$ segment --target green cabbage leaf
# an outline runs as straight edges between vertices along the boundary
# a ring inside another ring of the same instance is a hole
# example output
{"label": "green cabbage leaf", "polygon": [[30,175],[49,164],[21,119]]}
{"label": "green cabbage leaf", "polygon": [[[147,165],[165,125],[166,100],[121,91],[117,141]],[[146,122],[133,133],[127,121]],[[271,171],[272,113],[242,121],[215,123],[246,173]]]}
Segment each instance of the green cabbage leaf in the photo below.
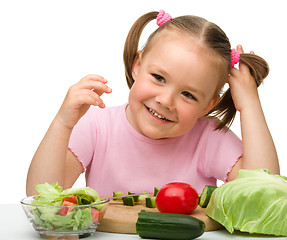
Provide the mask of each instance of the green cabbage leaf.
{"label": "green cabbage leaf", "polygon": [[209,203],[206,209],[206,213],[208,216],[221,224],[231,233],[233,233],[235,229],[244,232],[275,235],[278,236],[287,236],[287,178],[283,176],[272,174],[266,170],[261,169],[251,170],[245,170],[243,169],[238,171],[238,177],[235,181],[228,182],[219,187],[213,192]]}

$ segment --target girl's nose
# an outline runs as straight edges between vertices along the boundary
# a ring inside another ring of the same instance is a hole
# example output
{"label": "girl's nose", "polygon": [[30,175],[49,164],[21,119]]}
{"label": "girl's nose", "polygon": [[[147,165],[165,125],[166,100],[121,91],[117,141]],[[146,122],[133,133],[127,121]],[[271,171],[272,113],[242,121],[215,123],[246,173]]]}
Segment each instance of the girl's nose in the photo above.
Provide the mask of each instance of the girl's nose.
{"label": "girl's nose", "polygon": [[160,94],[155,97],[156,102],[157,102],[161,105],[169,110],[173,110],[174,108],[174,97],[173,93],[169,92],[164,92]]}

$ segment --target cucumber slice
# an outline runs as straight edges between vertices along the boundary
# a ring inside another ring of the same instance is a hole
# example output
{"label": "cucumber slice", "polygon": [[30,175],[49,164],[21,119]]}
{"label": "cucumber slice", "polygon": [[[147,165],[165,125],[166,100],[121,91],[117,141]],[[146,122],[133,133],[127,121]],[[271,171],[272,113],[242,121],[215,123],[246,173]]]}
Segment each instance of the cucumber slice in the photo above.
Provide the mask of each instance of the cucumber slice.
{"label": "cucumber slice", "polygon": [[199,205],[200,207],[205,208],[206,208],[209,202],[212,192],[217,188],[216,186],[212,186],[206,185],[203,190],[200,198]]}
{"label": "cucumber slice", "polygon": [[[122,196],[125,194],[121,191],[114,191],[113,193],[113,197],[115,197]],[[121,197],[120,198],[116,198],[113,200],[122,200],[122,198]]]}
{"label": "cucumber slice", "polygon": [[155,199],[157,198],[154,196],[152,197],[148,197],[144,200],[146,200],[146,207],[151,208],[156,208]]}
{"label": "cucumber slice", "polygon": [[132,197],[123,197],[122,200],[123,200],[123,204],[127,206],[134,206],[135,205],[134,198]]}
{"label": "cucumber slice", "polygon": [[159,188],[154,187],[154,196],[156,196],[159,190]]}
{"label": "cucumber slice", "polygon": [[[139,200],[139,195],[135,196],[131,196],[134,198],[134,202],[138,202]],[[133,195],[136,194],[132,192],[128,192],[128,195]]]}
{"label": "cucumber slice", "polygon": [[201,195],[202,194],[198,194],[199,202],[200,204]]}
{"label": "cucumber slice", "polygon": [[147,194],[141,194],[143,195],[139,195],[138,201],[142,202],[143,200],[144,202],[146,198],[150,196]]}

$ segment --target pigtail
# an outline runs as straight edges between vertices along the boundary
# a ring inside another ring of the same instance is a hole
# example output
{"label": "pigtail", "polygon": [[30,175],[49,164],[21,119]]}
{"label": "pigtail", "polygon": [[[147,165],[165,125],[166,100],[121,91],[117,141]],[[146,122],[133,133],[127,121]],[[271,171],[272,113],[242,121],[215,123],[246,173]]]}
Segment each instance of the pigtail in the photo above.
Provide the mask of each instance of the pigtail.
{"label": "pigtail", "polygon": [[[221,97],[218,103],[207,115],[211,115],[216,117],[220,119],[220,121],[217,126],[216,129],[223,129],[226,125],[226,127],[230,127],[235,117],[237,111],[233,102],[230,90],[229,88]],[[240,57],[240,63],[242,63],[248,66],[253,77],[256,83],[257,87],[263,82],[264,78],[266,78],[269,72],[269,67],[266,61],[262,58],[256,55],[252,54],[241,54]]]}
{"label": "pigtail", "polygon": [[267,76],[269,73],[269,67],[267,62],[262,58],[256,55],[252,54],[241,54],[240,57],[240,62],[248,66],[250,70],[251,74],[255,80],[257,87],[260,85]]}
{"label": "pigtail", "polygon": [[131,88],[134,82],[134,80],[132,76],[132,72],[133,64],[137,55],[138,51],[138,46],[140,37],[143,30],[148,23],[157,17],[158,13],[159,12],[150,12],[140,17],[133,25],[129,32],[125,43],[123,56],[125,67],[125,72],[127,83],[129,88]]}

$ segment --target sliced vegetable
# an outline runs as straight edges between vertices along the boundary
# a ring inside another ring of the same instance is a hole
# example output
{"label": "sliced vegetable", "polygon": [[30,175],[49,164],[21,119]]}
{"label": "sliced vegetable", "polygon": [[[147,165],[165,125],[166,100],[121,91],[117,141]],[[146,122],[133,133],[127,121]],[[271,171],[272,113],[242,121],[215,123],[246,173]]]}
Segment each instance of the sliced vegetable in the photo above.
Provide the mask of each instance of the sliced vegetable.
{"label": "sliced vegetable", "polygon": [[113,193],[113,197],[118,197],[120,198],[115,198],[114,200],[122,200],[122,198],[120,197],[118,196],[123,196],[124,194],[124,192],[120,191],[114,191]]}
{"label": "sliced vegetable", "polygon": [[198,203],[198,194],[195,189],[192,188],[189,184],[180,182],[172,182],[174,183],[169,183],[162,187],[157,194],[156,199],[156,206],[160,212],[165,213],[189,214],[197,207]]}
{"label": "sliced vegetable", "polygon": [[75,204],[71,202],[67,201],[63,201],[62,207],[63,205],[63,207],[59,210],[58,215],[65,216],[75,208],[71,207],[76,205]]}
{"label": "sliced vegetable", "polygon": [[72,203],[77,204],[77,197],[75,196],[70,196],[63,198],[63,201],[67,201]]}
{"label": "sliced vegetable", "polygon": [[154,188],[154,195],[155,197],[160,189],[155,187]]}
{"label": "sliced vegetable", "polygon": [[150,196],[147,194],[141,194],[143,195],[139,195],[138,201],[141,202],[145,202],[145,199]]}
{"label": "sliced vegetable", "polygon": [[206,185],[203,190],[201,195],[199,203],[200,207],[205,208],[206,208],[208,204],[211,197],[211,195],[216,188],[217,188],[216,186],[212,186]]}
{"label": "sliced vegetable", "polygon": [[151,208],[156,208],[155,199],[157,198],[154,196],[152,197],[148,197],[144,200],[146,200],[146,207]]}
{"label": "sliced vegetable", "polygon": [[252,233],[269,234],[281,236],[287,236],[287,223],[286,219],[287,205],[287,177],[272,174],[266,170],[249,170],[241,169],[238,173],[238,178],[235,180],[224,184],[219,187],[212,193],[210,201],[206,209],[207,215],[224,226],[230,233],[233,233],[235,229],[240,231]]}
{"label": "sliced vegetable", "polygon": [[36,190],[38,191],[39,195],[34,199],[33,204],[42,205],[54,205],[55,202],[62,201],[62,199],[60,196],[62,191],[63,191],[62,187],[59,186],[58,183],[54,183],[50,184],[46,183],[44,184],[39,184],[35,186]]}
{"label": "sliced vegetable", "polygon": [[[137,196],[131,196],[134,198],[134,202],[138,202],[139,200],[139,195],[135,195]],[[133,195],[136,193],[130,192],[128,192],[128,195]]]}
{"label": "sliced vegetable", "polygon": [[94,224],[97,224],[102,217],[103,219],[103,213],[98,210],[94,208],[91,208],[91,213]]}
{"label": "sliced vegetable", "polygon": [[122,200],[123,200],[123,204],[127,206],[134,206],[135,205],[134,198],[132,197],[123,197]]}
{"label": "sliced vegetable", "polygon": [[72,195],[77,197],[77,203],[80,205],[84,205],[89,204],[96,203],[100,201],[100,195],[93,189],[89,187],[80,187],[76,188],[70,188],[65,190],[61,192],[61,196],[63,197],[67,197]]}
{"label": "sliced vegetable", "polygon": [[200,203],[201,198],[201,194],[198,194],[199,201]]}
{"label": "sliced vegetable", "polygon": [[205,229],[205,225],[203,221],[188,215],[179,214],[159,213],[146,212],[143,210],[138,213],[138,219],[136,223],[136,231],[139,236],[143,238],[160,239],[171,239],[184,240],[197,238],[203,234]]}

